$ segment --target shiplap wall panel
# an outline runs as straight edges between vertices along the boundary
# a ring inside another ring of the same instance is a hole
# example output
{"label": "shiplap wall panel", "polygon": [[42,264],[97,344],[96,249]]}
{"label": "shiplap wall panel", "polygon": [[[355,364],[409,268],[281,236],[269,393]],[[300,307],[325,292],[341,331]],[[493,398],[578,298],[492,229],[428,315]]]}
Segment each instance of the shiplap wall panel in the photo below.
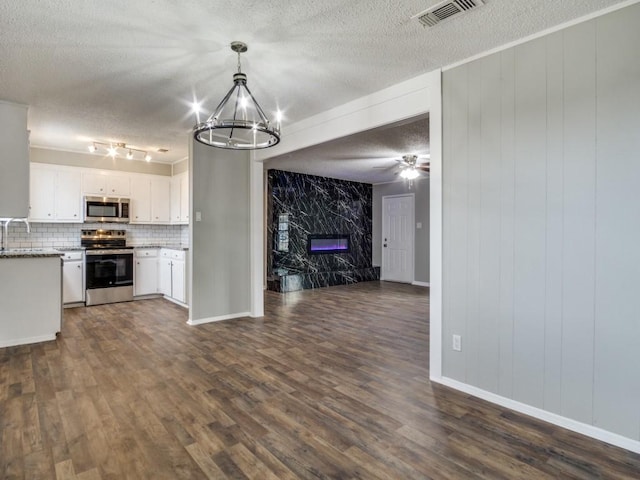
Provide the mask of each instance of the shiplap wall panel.
{"label": "shiplap wall panel", "polygon": [[499,357],[499,337],[494,334],[499,328],[499,316],[496,308],[499,303],[500,275],[500,264],[494,260],[499,256],[500,240],[500,128],[501,96],[500,84],[501,74],[500,56],[491,56],[482,61],[479,79],[481,92],[481,134],[479,156],[481,167],[480,178],[480,200],[478,205],[480,210],[479,286],[478,321],[477,385],[486,390],[496,391],[498,387]]}
{"label": "shiplap wall panel", "polygon": [[546,219],[546,163],[544,153],[546,149],[546,49],[545,40],[541,38],[516,47],[515,68],[515,209],[514,334],[514,399],[538,407],[543,407],[544,363],[544,327]]}
{"label": "shiplap wall panel", "polygon": [[[444,251],[443,374],[460,381],[640,441],[640,295],[638,285],[640,270],[640,41],[640,3],[452,69],[443,73],[443,245]],[[451,334],[462,334],[463,355],[451,351]]]}
{"label": "shiplap wall panel", "polygon": [[564,124],[563,105],[564,101],[563,32],[558,32],[546,37],[547,73],[547,97],[546,168],[547,172],[546,187],[546,231],[545,324],[544,357],[545,361],[544,382],[544,409],[560,414],[562,409],[561,393],[562,389],[562,332],[563,230],[564,221],[563,200],[563,165],[564,151],[563,138]]}
{"label": "shiplap wall panel", "polygon": [[[443,256],[449,267],[443,274],[443,285],[451,291],[457,292],[457,296],[447,298],[443,303],[443,311],[449,320],[443,328],[443,345],[449,347],[443,349],[444,358],[443,362],[445,375],[466,380],[466,363],[464,354],[466,345],[467,285],[467,221],[468,143],[467,110],[469,82],[467,69],[462,69],[452,73],[450,81],[446,87],[448,91],[447,100],[449,104],[448,108],[452,113],[448,121],[446,149],[458,161],[443,165],[443,176],[450,179],[449,188],[443,188],[443,202],[446,206],[446,230],[450,233],[449,240],[443,243]],[[463,352],[458,352],[451,350],[453,334],[461,335],[463,339]]]}
{"label": "shiplap wall panel", "polygon": [[597,25],[597,178],[596,183],[597,213],[596,236],[596,283],[594,423],[599,427],[636,439],[640,436],[640,173],[640,4],[600,18]]}
{"label": "shiplap wall panel", "polygon": [[[481,89],[482,61],[469,63],[468,71],[469,85],[468,108],[467,114],[468,122],[468,128],[467,141],[468,145],[467,178],[467,204],[466,209],[469,214],[467,218],[467,304],[467,318],[473,318],[478,315],[480,283],[480,225],[481,219],[478,213],[481,197],[481,181],[482,163],[481,159],[482,137],[482,96],[477,94]],[[463,352],[466,358],[467,374],[467,381],[474,384],[478,383],[478,358],[480,330],[486,327],[479,322],[466,322],[465,345]]]}
{"label": "shiplap wall panel", "polygon": [[514,315],[514,235],[515,213],[515,55],[514,49],[509,49],[498,54],[500,58],[501,68],[500,100],[501,114],[500,129],[499,134],[501,139],[500,150],[500,199],[499,256],[496,260],[499,266],[499,303],[498,307],[499,327],[497,334],[499,338],[499,394],[511,398],[513,394],[513,337]]}
{"label": "shiplap wall panel", "polygon": [[562,413],[585,423],[592,423],[593,358],[595,263],[595,149],[596,127],[595,22],[585,22],[564,31],[564,181],[563,185],[564,197],[563,281],[562,285],[563,305],[562,326],[564,334],[562,340]]}

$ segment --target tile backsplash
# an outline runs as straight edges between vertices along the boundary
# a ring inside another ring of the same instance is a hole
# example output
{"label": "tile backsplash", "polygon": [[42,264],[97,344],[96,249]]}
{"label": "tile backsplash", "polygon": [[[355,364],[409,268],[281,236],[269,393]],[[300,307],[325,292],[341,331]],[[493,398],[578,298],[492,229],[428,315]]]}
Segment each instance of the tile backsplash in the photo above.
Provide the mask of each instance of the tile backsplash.
{"label": "tile backsplash", "polygon": [[176,245],[189,246],[189,229],[187,225],[140,225],[128,224],[124,225],[110,224],[87,224],[31,223],[31,234],[27,233],[25,224],[16,222],[9,225],[8,248],[47,248],[76,247],[80,246],[80,237],[82,229],[122,229],[127,230],[127,243],[132,246],[141,245]]}

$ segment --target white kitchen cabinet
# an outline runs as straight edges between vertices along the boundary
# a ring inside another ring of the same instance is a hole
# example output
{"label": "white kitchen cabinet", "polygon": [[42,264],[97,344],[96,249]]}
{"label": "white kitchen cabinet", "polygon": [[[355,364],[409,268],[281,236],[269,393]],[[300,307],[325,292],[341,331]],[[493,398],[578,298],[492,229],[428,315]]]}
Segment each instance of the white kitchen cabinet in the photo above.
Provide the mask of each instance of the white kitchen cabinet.
{"label": "white kitchen cabinet", "polygon": [[130,185],[130,176],[102,173],[84,173],[82,176],[82,190],[84,195],[92,195],[112,197],[129,197],[131,192]]}
{"label": "white kitchen cabinet", "polygon": [[130,223],[151,223],[151,182],[147,176],[136,176],[131,178],[131,186]]}
{"label": "white kitchen cabinet", "polygon": [[159,279],[158,270],[159,264],[158,253],[158,249],[135,249],[134,281],[134,296],[155,294],[159,293]]}
{"label": "white kitchen cabinet", "polygon": [[181,303],[186,303],[187,293],[186,258],[185,251],[181,250],[165,249],[161,249],[160,254],[160,293]]}
{"label": "white kitchen cabinet", "polygon": [[56,221],[82,222],[81,189],[81,174],[76,171],[65,171],[58,171],[56,177],[55,200],[55,217]]}
{"label": "white kitchen cabinet", "polygon": [[190,212],[189,203],[189,175],[186,171],[180,178],[180,185],[181,189],[180,200],[180,207],[181,223],[188,224],[189,222],[189,210]]}
{"label": "white kitchen cabinet", "polygon": [[175,224],[180,223],[181,217],[180,203],[181,201],[181,189],[180,176],[173,176],[171,180],[171,204],[170,208],[171,212],[171,223]]}
{"label": "white kitchen cabinet", "polygon": [[69,168],[32,163],[30,178],[30,207],[29,220],[35,222],[67,222],[78,223],[82,222],[81,197],[81,176],[79,171]]}
{"label": "white kitchen cabinet", "polygon": [[0,101],[0,150],[2,154],[0,172],[0,217],[11,217],[24,218],[28,216],[29,206],[29,156],[27,122],[27,106]]}
{"label": "white kitchen cabinet", "polygon": [[79,251],[70,251],[68,252],[63,252],[63,304],[67,304],[80,303],[84,302],[84,261],[83,252]]}
{"label": "white kitchen cabinet", "polygon": [[171,199],[171,181],[169,177],[160,177],[156,178],[152,178],[150,183],[151,199],[151,219],[152,223],[170,223],[171,217],[170,209]]}
{"label": "white kitchen cabinet", "polygon": [[170,205],[171,207],[171,179],[168,177],[153,175],[141,175],[132,177],[131,182],[131,223],[143,223],[169,224],[171,220]]}
{"label": "white kitchen cabinet", "polygon": [[55,193],[56,177],[53,170],[40,167],[36,164],[32,164],[30,176],[30,209],[29,218],[31,222],[46,221],[54,221],[55,217]]}
{"label": "white kitchen cabinet", "polygon": [[172,294],[172,260],[165,256],[161,256],[159,260],[159,289],[160,293],[171,298]]}
{"label": "white kitchen cabinet", "polygon": [[172,260],[172,292],[171,297],[180,302],[185,303],[186,301],[186,295],[185,268],[185,260]]}
{"label": "white kitchen cabinet", "polygon": [[189,224],[189,184],[188,171],[175,176],[172,177],[171,188],[171,223],[176,224]]}

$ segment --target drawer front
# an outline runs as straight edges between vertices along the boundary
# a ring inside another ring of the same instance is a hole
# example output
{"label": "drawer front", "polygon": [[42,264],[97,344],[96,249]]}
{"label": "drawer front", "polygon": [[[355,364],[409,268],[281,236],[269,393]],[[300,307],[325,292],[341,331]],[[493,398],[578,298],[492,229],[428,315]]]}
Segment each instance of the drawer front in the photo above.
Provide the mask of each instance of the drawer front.
{"label": "drawer front", "polygon": [[137,258],[156,257],[158,256],[158,250],[156,249],[135,249],[135,255]]}
{"label": "drawer front", "polygon": [[161,252],[161,257],[164,258],[169,258],[175,260],[184,260],[185,258],[185,251],[183,250],[166,249],[162,249]]}
{"label": "drawer front", "polygon": [[171,258],[177,260],[184,260],[185,258],[184,251],[171,251]]}
{"label": "drawer front", "polygon": [[64,252],[62,253],[64,261],[81,260],[83,259],[83,252],[81,251],[75,251],[71,252]]}

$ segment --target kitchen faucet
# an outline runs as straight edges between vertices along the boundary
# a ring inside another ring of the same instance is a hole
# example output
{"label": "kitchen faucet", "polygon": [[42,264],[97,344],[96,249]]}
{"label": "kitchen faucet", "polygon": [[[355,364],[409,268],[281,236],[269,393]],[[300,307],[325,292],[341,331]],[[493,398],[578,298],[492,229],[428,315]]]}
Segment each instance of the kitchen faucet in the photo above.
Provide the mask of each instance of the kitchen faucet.
{"label": "kitchen faucet", "polygon": [[8,228],[9,224],[13,221],[19,221],[25,223],[27,229],[27,233],[30,233],[30,225],[27,218],[6,218],[3,228],[3,232],[2,241],[1,245],[0,250],[5,251],[8,247]]}

